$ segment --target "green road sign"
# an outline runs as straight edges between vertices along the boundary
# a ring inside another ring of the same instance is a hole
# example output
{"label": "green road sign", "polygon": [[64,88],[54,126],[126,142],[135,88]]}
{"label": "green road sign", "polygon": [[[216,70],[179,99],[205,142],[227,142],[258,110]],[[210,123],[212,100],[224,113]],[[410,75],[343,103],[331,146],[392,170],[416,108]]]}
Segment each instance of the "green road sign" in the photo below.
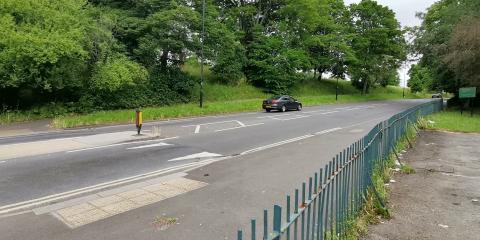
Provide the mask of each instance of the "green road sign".
{"label": "green road sign", "polygon": [[475,98],[476,96],[476,87],[469,87],[467,88],[460,88],[459,91],[459,98]]}

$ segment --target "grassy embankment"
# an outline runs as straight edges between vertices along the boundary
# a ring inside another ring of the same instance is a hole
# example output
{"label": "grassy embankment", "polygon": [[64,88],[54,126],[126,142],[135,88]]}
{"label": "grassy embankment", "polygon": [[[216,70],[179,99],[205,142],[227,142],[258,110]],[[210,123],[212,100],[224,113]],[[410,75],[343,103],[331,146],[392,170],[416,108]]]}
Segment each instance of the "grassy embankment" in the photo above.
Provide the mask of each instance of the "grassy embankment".
{"label": "grassy embankment", "polygon": [[447,109],[447,110],[437,113],[427,117],[424,123],[424,127],[428,129],[435,130],[439,130],[459,132],[474,133],[480,133],[480,109],[476,109],[472,118],[469,111],[464,111],[463,116],[458,109]]}
{"label": "grassy embankment", "polygon": [[[198,103],[178,104],[169,106],[157,107],[149,107],[142,109],[145,121],[220,114],[260,110],[261,99],[262,100],[270,96],[259,89],[249,85],[244,82],[234,86],[225,85],[214,83],[210,81],[205,86],[205,101],[204,108],[200,109]],[[296,88],[292,90],[292,95],[300,100],[304,106],[339,103],[356,102],[375,100],[382,100],[401,99],[403,90],[398,87],[376,88],[372,89],[368,95],[364,96],[347,81],[339,81],[340,96],[338,101],[335,100],[335,94],[336,82],[332,80],[310,80],[298,84]],[[52,126],[59,128],[67,128],[83,126],[107,124],[120,123],[134,123],[134,114],[132,109],[123,110],[101,111],[83,115],[75,114],[59,115],[52,120]],[[24,111],[22,112],[12,112],[0,114],[0,125],[5,124],[37,120],[43,117],[34,111]],[[195,66],[186,66],[184,70],[195,76],[199,76],[199,68]],[[406,89],[406,98],[420,98],[425,96],[425,94],[412,94]],[[207,68],[206,73],[206,79],[212,79],[214,78]],[[198,94],[198,88],[193,92]],[[197,95],[192,99],[198,99]]]}
{"label": "grassy embankment", "polygon": [[[204,108],[200,109],[197,103],[183,104],[161,107],[150,107],[142,109],[145,121],[159,120],[166,119],[219,114],[260,110],[260,105],[262,100],[269,96],[260,90],[244,83],[237,86],[228,86],[210,83],[205,86],[205,103]],[[355,102],[374,100],[379,100],[402,99],[402,89],[395,87],[380,88],[374,89],[370,94],[363,96],[347,82],[340,81],[342,92],[338,101],[335,101],[335,82],[330,80],[325,80],[322,82],[311,82],[307,83],[300,88],[294,90],[292,95],[299,99],[305,106],[324,104]],[[59,116],[53,120],[53,126],[59,128],[66,128],[91,125],[119,123],[134,123],[134,117],[133,110],[117,110],[113,111],[102,111],[84,115],[79,115]],[[423,96],[408,93],[407,98],[419,98]]]}

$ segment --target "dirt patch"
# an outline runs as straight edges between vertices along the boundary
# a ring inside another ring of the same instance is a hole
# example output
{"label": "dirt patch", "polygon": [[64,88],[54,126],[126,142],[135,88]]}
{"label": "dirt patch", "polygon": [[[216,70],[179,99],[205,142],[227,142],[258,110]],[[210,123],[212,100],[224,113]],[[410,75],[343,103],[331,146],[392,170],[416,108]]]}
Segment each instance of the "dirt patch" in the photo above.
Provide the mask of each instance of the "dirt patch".
{"label": "dirt patch", "polygon": [[402,160],[410,165],[415,169],[416,173],[407,175],[399,174],[394,176],[396,183],[390,183],[391,195],[389,205],[392,210],[393,219],[371,227],[365,239],[372,239],[377,240],[392,239],[480,239],[480,134],[468,134],[426,131],[421,133],[413,149],[404,154]]}

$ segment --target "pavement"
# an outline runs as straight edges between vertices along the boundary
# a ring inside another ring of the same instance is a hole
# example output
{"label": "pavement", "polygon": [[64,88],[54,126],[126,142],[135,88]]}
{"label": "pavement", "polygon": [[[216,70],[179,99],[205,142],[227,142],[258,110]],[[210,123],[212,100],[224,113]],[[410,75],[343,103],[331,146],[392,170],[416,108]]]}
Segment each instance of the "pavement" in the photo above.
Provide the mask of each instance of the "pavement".
{"label": "pavement", "polygon": [[21,135],[26,135],[57,131],[59,130],[55,129],[54,129],[49,126],[51,119],[46,119],[48,120],[41,120],[29,122],[20,123],[4,125],[0,125],[0,137],[16,136]]}
{"label": "pavement", "polygon": [[0,137],[0,188],[0,239],[233,239],[238,227],[247,229],[251,217],[260,219],[262,209],[272,207],[275,202],[283,203],[285,194],[297,187],[341,150],[364,135],[377,123],[399,112],[429,100],[405,100],[332,105],[306,108],[302,112],[271,113],[255,112],[150,123],[146,124],[143,138],[139,139],[131,135],[134,125],[124,125],[43,133],[28,135]]}
{"label": "pavement", "polygon": [[390,183],[391,191],[390,205],[392,210],[392,219],[377,225],[372,226],[366,239],[379,240],[440,239],[478,240],[480,235],[480,163],[479,159],[480,153],[480,134],[473,134],[428,131],[422,132],[413,149],[404,154],[403,160],[416,169],[416,174],[393,176],[397,183]]}

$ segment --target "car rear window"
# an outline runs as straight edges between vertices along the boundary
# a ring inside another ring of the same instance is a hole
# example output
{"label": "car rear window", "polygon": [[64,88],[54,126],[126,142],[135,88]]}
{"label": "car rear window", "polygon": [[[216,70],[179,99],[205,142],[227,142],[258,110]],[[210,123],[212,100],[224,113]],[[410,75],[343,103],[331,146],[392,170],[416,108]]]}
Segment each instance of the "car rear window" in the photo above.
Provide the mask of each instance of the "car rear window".
{"label": "car rear window", "polygon": [[274,96],[269,99],[270,100],[278,100],[283,97],[281,96]]}

